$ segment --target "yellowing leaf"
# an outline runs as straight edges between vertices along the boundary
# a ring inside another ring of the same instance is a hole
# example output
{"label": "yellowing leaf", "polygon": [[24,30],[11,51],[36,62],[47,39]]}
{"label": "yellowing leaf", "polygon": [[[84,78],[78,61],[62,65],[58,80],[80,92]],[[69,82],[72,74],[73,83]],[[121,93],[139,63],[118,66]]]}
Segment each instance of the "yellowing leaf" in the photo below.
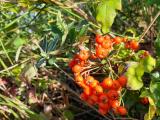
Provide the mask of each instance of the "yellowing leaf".
{"label": "yellowing leaf", "polygon": [[143,87],[143,83],[141,78],[144,73],[144,69],[142,65],[141,67],[139,63],[131,63],[126,73],[126,75],[128,79],[127,84],[127,88],[131,90],[138,90],[142,88]]}
{"label": "yellowing leaf", "polygon": [[116,10],[121,10],[121,0],[102,0],[98,6],[97,9],[97,14],[96,18],[98,22],[102,25],[102,32],[105,33],[109,32],[109,30],[112,25],[114,21],[114,19],[116,16]]}
{"label": "yellowing leaf", "polygon": [[144,119],[145,120],[152,120],[156,112],[156,106],[150,105],[149,104],[149,108],[148,113],[145,114]]}
{"label": "yellowing leaf", "polygon": [[148,73],[152,71],[155,67],[156,63],[156,61],[153,57],[149,55],[150,56],[148,56],[143,60],[140,62],[143,64],[145,72],[149,72]]}

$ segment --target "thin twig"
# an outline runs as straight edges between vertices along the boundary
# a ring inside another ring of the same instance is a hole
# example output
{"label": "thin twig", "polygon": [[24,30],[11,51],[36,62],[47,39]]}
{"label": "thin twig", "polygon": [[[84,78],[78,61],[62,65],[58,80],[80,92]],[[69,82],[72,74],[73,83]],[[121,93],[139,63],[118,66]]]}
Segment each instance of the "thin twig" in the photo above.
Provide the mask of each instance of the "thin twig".
{"label": "thin twig", "polygon": [[143,38],[149,30],[154,23],[160,15],[160,11],[159,11],[151,22],[145,31],[144,31],[139,40],[139,42],[141,42]]}
{"label": "thin twig", "polygon": [[12,69],[20,65],[21,64],[22,64],[30,60],[32,58],[27,58],[29,59],[26,59],[23,61],[12,66],[7,68],[7,69],[2,70],[1,69],[0,74],[7,71]]}

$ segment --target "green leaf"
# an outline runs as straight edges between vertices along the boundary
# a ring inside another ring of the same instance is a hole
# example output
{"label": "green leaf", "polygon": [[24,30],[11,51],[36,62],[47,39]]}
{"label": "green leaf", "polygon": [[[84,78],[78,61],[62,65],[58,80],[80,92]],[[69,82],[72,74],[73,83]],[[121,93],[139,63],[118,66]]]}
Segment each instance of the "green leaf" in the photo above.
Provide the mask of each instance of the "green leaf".
{"label": "green leaf", "polygon": [[155,41],[155,47],[157,56],[160,56],[160,34]]}
{"label": "green leaf", "polygon": [[152,81],[156,82],[160,82],[160,76],[159,72],[155,71],[157,72],[152,73],[151,76]]}
{"label": "green leaf", "polygon": [[141,62],[144,67],[144,71],[148,73],[149,73],[154,69],[156,65],[156,61],[153,57],[149,55],[149,57],[148,55],[145,59],[144,58]]}
{"label": "green leaf", "polygon": [[156,106],[160,107],[160,93],[159,95],[160,91],[160,82],[155,82],[151,81],[150,86],[150,90],[153,95],[155,99],[155,102]]}
{"label": "green leaf", "polygon": [[152,120],[156,112],[156,107],[152,105],[149,105],[149,109],[148,113],[145,114],[144,119],[145,120]]}
{"label": "green leaf", "polygon": [[55,49],[60,38],[58,34],[55,34],[54,38],[49,41],[48,43],[46,52],[50,52],[54,50]]}
{"label": "green leaf", "polygon": [[73,120],[74,118],[74,114],[69,110],[65,110],[63,113],[63,114],[65,118],[65,120]]}
{"label": "green leaf", "polygon": [[60,29],[63,34],[62,36],[62,40],[60,45],[63,46],[63,44],[64,44],[67,37],[68,33],[69,32],[68,27],[64,20],[63,18],[62,20],[62,15],[60,11],[58,11],[57,18],[57,25],[59,29]]}
{"label": "green leaf", "polygon": [[31,81],[31,79],[37,75],[37,69],[34,64],[30,63],[31,64],[27,64],[23,69],[21,73],[21,78],[25,80]]}
{"label": "green leaf", "polygon": [[121,10],[121,0],[102,0],[98,6],[97,7],[97,14],[96,18],[98,22],[102,25],[102,32],[105,33],[109,32],[109,30],[112,25],[114,21],[114,19],[116,16],[116,10]]}
{"label": "green leaf", "polygon": [[27,40],[24,38],[17,37],[13,42],[13,44],[16,49],[23,45],[27,43]]}
{"label": "green leaf", "polygon": [[150,92],[148,89],[142,89],[141,93],[139,97],[143,97],[141,98],[145,97],[149,97],[151,93]]}
{"label": "green leaf", "polygon": [[128,79],[127,84],[127,88],[131,90],[138,90],[143,87],[143,83],[141,77],[142,77],[144,73],[144,69],[143,66],[142,66],[138,63],[134,62],[136,63],[131,63],[131,64],[128,69],[126,73],[126,75]]}

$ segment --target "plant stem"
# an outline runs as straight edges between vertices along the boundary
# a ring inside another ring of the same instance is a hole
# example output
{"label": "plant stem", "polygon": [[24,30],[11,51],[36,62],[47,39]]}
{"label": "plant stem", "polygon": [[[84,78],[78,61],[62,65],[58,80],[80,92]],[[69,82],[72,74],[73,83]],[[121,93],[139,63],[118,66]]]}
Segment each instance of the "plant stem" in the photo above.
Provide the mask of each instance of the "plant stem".
{"label": "plant stem", "polygon": [[0,43],[2,47],[2,48],[6,55],[8,59],[11,64],[12,66],[13,64],[13,63],[11,59],[8,54],[7,50],[6,50],[2,41],[2,39],[0,39]]}
{"label": "plant stem", "polygon": [[160,15],[160,10],[153,19],[147,28],[142,34],[139,40],[139,42],[141,42],[143,38],[149,30],[154,23]]}

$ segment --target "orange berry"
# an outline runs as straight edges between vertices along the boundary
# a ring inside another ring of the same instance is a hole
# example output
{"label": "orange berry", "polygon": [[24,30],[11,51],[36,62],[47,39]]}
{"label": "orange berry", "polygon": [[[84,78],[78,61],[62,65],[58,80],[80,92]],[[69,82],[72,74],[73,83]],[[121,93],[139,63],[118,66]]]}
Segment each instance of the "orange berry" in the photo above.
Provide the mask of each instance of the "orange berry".
{"label": "orange berry", "polygon": [[86,86],[85,88],[84,86],[84,93],[87,95],[91,95],[92,91],[90,87]]}
{"label": "orange berry", "polygon": [[116,44],[120,44],[122,42],[122,38],[120,37],[115,37],[113,40],[114,43]]}
{"label": "orange berry", "polygon": [[106,49],[111,48],[111,44],[112,44],[110,40],[104,40],[101,45],[102,45],[102,47]]}
{"label": "orange berry", "polygon": [[112,100],[114,101],[110,101],[111,107],[114,109],[118,108],[120,105],[120,104],[119,100]]}
{"label": "orange berry", "polygon": [[80,96],[81,99],[85,101],[87,100],[89,96],[84,93],[81,93]]}
{"label": "orange berry", "polygon": [[147,97],[144,97],[140,99],[140,102],[145,105],[146,105],[150,102],[149,101]]}
{"label": "orange berry", "polygon": [[91,84],[94,80],[94,77],[90,76],[87,76],[86,80],[85,81],[86,84],[89,85],[90,85],[90,82]]}
{"label": "orange berry", "polygon": [[79,74],[77,75],[75,75],[75,81],[80,82],[81,82],[85,79]]}
{"label": "orange berry", "polygon": [[107,103],[99,102],[98,105],[98,107],[108,111],[110,109],[110,105]]}
{"label": "orange berry", "polygon": [[86,101],[89,105],[94,105],[95,103],[93,100],[89,99]]}
{"label": "orange berry", "polygon": [[72,59],[69,63],[69,67],[71,68],[75,65],[78,64],[78,60],[73,59],[73,61]]}
{"label": "orange berry", "polygon": [[79,65],[83,67],[85,65],[85,61],[80,61]]}
{"label": "orange berry", "polygon": [[137,50],[139,47],[139,43],[136,41],[132,40],[131,42],[130,40],[130,48],[133,50]]}
{"label": "orange berry", "polygon": [[106,109],[100,108],[98,110],[101,115],[103,115],[107,114],[108,111]]}
{"label": "orange berry", "polygon": [[97,59],[97,57],[94,53],[92,54],[91,55],[91,59]]}
{"label": "orange berry", "polygon": [[121,89],[121,86],[118,80],[113,80],[112,87],[111,86],[112,89],[117,91]]}
{"label": "orange berry", "polygon": [[103,93],[103,88],[100,86],[98,85],[94,88],[97,93]]}
{"label": "orange berry", "polygon": [[72,67],[72,71],[75,73],[77,73],[81,72],[82,68],[80,65],[75,65]]}
{"label": "orange berry", "polygon": [[95,80],[93,80],[90,84],[89,86],[93,88],[97,86],[99,83],[99,81]]}
{"label": "orange berry", "polygon": [[104,41],[104,37],[100,35],[96,35],[96,41],[99,45],[100,44]]}
{"label": "orange berry", "polygon": [[106,40],[110,40],[111,39],[109,35],[105,35],[107,36],[104,36],[105,41]]}
{"label": "orange berry", "polygon": [[127,39],[129,38],[125,37],[122,39],[122,42],[127,42]]}
{"label": "orange berry", "polygon": [[112,87],[113,81],[112,79],[108,77],[109,78],[105,78],[102,82],[101,84],[103,88],[108,89],[110,89]]}
{"label": "orange berry", "polygon": [[125,107],[121,106],[117,108],[117,111],[119,115],[123,116],[127,115],[127,111]]}
{"label": "orange berry", "polygon": [[78,57],[79,57],[80,60],[84,61],[88,59],[90,55],[90,54],[88,50],[81,50]]}
{"label": "orange berry", "polygon": [[96,103],[98,102],[98,96],[94,94],[93,93],[90,97],[91,100]]}
{"label": "orange berry", "polygon": [[108,97],[106,93],[102,93],[100,94],[99,95],[99,102],[107,103],[108,101]]}
{"label": "orange berry", "polygon": [[96,56],[99,58],[105,58],[107,56],[109,51],[107,51],[109,50],[101,47],[103,46],[97,46],[96,49]]}
{"label": "orange berry", "polygon": [[119,95],[117,91],[113,90],[109,90],[107,93],[108,98],[112,100],[117,100],[119,97]]}
{"label": "orange berry", "polygon": [[122,87],[125,87],[127,82],[127,77],[123,75],[119,77],[118,80],[118,81]]}
{"label": "orange berry", "polygon": [[86,81],[91,82],[95,80],[93,76],[87,76],[86,79]]}

